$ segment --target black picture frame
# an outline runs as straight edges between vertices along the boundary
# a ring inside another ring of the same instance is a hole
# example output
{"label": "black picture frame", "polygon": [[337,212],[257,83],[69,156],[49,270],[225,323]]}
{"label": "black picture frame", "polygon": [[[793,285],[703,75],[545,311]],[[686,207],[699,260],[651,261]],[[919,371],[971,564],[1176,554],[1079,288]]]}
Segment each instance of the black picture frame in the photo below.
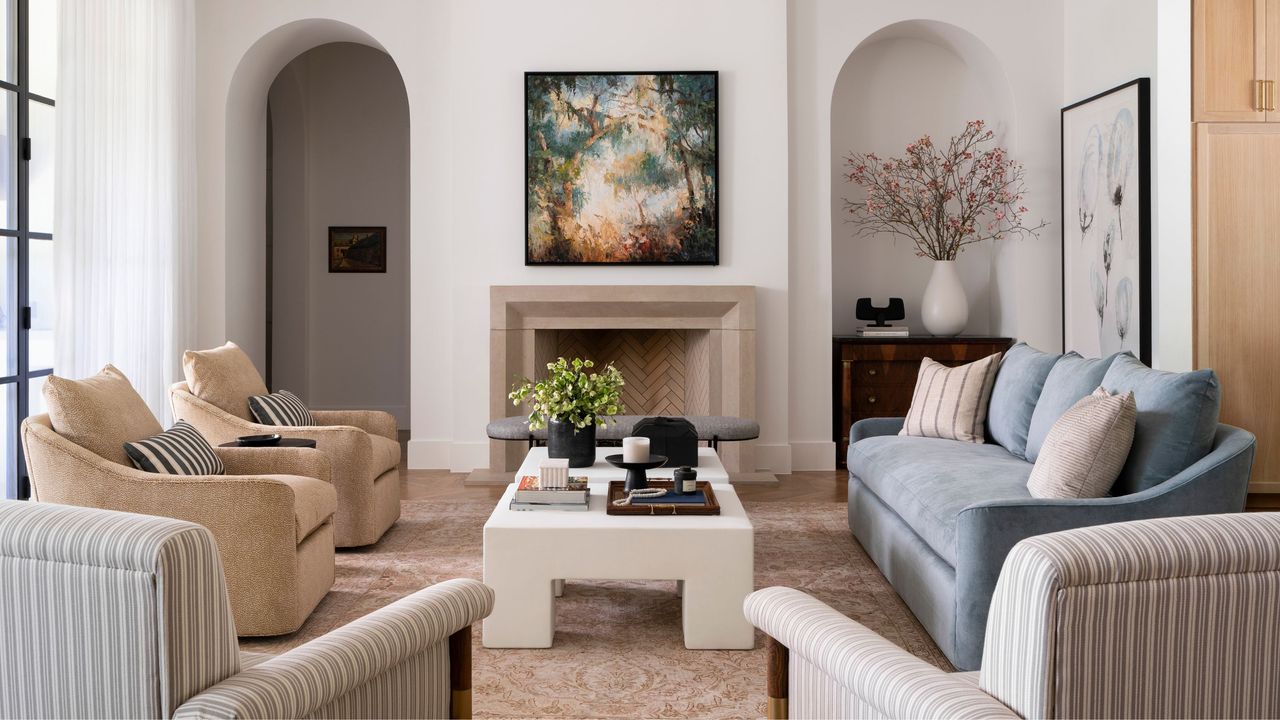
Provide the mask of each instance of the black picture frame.
{"label": "black picture frame", "polygon": [[[1068,148],[1069,136],[1073,138],[1078,128],[1070,124],[1078,117],[1088,120],[1083,111],[1105,112],[1103,103],[1126,102],[1116,95],[1133,90],[1134,129],[1136,136],[1136,199],[1128,187],[1121,193],[1100,184],[1107,174],[1116,141],[1106,133],[1098,136],[1098,171],[1105,176],[1099,179],[1098,203],[1107,202],[1114,206],[1114,220],[1119,221],[1121,250],[1126,237],[1132,232],[1137,244],[1136,268],[1139,286],[1136,293],[1139,324],[1135,348],[1140,359],[1149,366],[1152,361],[1151,243],[1152,231],[1151,208],[1151,180],[1150,79],[1142,76],[1061,108],[1060,116],[1060,145],[1062,208],[1061,278],[1063,351],[1079,350],[1084,355],[1108,355],[1117,348],[1104,347],[1103,338],[1107,304],[1111,297],[1111,263],[1115,262],[1114,242],[1105,241],[1111,226],[1094,228],[1101,210],[1095,205],[1091,214],[1085,211],[1088,184],[1084,178],[1092,127],[1086,131],[1084,145]],[[1090,276],[1099,330],[1098,352],[1092,352],[1093,345],[1082,342],[1082,323],[1074,314],[1081,311],[1073,290],[1082,257],[1092,246],[1087,241],[1091,230],[1102,241],[1104,262],[1100,293],[1095,270]],[[1123,201],[1134,200],[1138,225],[1136,231],[1123,227]],[[1124,344],[1125,335],[1120,335],[1120,349],[1132,349]],[[1079,164],[1068,152],[1081,152]],[[1113,310],[1113,321],[1119,328],[1118,311]],[[1132,309],[1125,314],[1131,321]],[[1110,126],[1113,135],[1117,123]],[[1123,197],[1118,205],[1115,197]]]}
{"label": "black picture frame", "polygon": [[[328,272],[344,274],[387,273],[387,226],[329,226],[327,244]],[[346,253],[350,252],[344,242],[354,236],[365,236],[356,238],[357,242],[370,241],[370,246],[363,251],[360,258],[345,258]]]}
{"label": "black picture frame", "polygon": [[[719,72],[714,70],[694,71],[657,71],[633,70],[629,71],[525,71],[524,76],[524,128],[525,150],[525,222],[524,253],[526,266],[559,266],[570,265],[593,266],[717,266],[720,261],[720,223],[719,202],[721,183],[719,156]],[[713,191],[710,195],[709,225],[714,237],[709,257],[593,261],[576,259],[549,259],[535,258],[532,252],[531,221],[533,188],[531,178],[531,157],[533,150],[530,115],[531,105],[531,79],[564,76],[589,76],[594,77],[617,76],[687,76],[710,77],[714,88],[712,130],[715,148],[711,163],[713,178]]]}

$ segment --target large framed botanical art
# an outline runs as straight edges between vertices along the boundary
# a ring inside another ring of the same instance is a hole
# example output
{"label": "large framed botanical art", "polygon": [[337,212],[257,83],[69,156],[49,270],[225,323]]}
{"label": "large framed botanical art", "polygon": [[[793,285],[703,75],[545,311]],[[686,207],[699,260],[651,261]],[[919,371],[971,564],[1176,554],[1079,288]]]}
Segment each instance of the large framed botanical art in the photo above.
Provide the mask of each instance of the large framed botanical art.
{"label": "large framed botanical art", "polygon": [[529,72],[525,74],[526,206],[525,262],[529,265],[587,264],[666,264],[715,265],[719,258],[718,209],[718,72]]}
{"label": "large framed botanical art", "polygon": [[1149,100],[1149,79],[1142,77],[1064,108],[1061,112],[1063,241],[1062,252],[1063,334],[1064,351],[1074,350],[1087,357],[1098,357],[1129,350],[1150,365],[1151,359],[1151,224]]}

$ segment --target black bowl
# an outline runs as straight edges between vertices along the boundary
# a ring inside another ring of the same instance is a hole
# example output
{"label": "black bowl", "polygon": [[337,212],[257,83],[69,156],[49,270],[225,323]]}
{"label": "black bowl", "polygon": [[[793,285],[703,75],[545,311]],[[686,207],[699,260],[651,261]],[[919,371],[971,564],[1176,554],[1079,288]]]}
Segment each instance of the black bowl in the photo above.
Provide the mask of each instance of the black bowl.
{"label": "black bowl", "polygon": [[636,469],[647,470],[661,467],[667,463],[668,459],[666,456],[651,454],[648,461],[641,463],[627,463],[623,461],[624,454],[614,454],[606,456],[605,460],[613,466],[625,469]]}

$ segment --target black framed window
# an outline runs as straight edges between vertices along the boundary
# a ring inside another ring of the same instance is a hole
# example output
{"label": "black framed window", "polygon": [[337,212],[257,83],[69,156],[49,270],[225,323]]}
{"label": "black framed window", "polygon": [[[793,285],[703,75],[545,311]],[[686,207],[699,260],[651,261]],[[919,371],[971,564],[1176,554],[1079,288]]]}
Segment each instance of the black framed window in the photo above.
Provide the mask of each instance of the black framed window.
{"label": "black framed window", "polygon": [[0,457],[6,498],[27,498],[30,492],[18,435],[21,419],[45,411],[41,389],[53,366],[53,255],[55,99],[57,70],[57,0],[0,0],[0,434]]}

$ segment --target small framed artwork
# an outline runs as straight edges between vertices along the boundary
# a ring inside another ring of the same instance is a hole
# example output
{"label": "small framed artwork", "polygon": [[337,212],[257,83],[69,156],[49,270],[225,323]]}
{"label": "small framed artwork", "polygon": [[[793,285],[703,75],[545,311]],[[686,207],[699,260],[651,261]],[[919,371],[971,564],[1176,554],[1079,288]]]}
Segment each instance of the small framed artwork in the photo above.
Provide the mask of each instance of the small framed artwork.
{"label": "small framed artwork", "polygon": [[387,269],[387,234],[385,226],[329,226],[328,231],[328,256],[330,273],[385,273]]}
{"label": "small framed artwork", "polygon": [[718,210],[718,73],[713,71],[637,72],[529,72],[525,73],[526,265],[716,265],[719,259]]}
{"label": "small framed artwork", "polygon": [[1140,78],[1063,108],[1061,114],[1063,240],[1062,255],[1063,349],[1091,357],[1105,356],[1120,351],[1131,351],[1145,363],[1151,364],[1151,203],[1149,114],[1150,110],[1150,79]]}

